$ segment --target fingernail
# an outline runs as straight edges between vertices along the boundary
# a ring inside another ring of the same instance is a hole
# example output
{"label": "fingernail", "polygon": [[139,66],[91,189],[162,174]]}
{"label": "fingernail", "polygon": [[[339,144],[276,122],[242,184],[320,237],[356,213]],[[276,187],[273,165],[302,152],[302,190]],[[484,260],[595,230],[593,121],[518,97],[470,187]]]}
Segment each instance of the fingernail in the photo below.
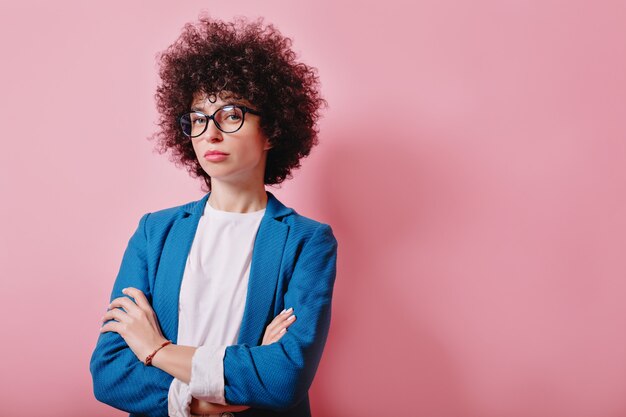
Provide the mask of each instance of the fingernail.
{"label": "fingernail", "polygon": [[284,309],[283,309],[280,314],[282,314],[286,312],[288,310]]}
{"label": "fingernail", "polygon": [[293,315],[291,316],[286,320],[289,321],[293,321],[296,317],[297,316]]}
{"label": "fingernail", "polygon": [[289,312],[293,311],[293,308],[291,307],[285,311]]}

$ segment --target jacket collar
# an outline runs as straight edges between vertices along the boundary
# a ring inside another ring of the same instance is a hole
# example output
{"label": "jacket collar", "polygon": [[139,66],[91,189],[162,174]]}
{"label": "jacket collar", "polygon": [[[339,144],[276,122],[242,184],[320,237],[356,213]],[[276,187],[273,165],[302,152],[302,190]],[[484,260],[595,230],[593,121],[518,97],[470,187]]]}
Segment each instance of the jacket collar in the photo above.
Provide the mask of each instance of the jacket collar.
{"label": "jacket collar", "polygon": [[[270,192],[266,190],[266,192],[268,199],[266,209],[265,216],[276,218],[282,217],[293,212],[292,208],[287,207],[283,204]],[[199,216],[203,214],[206,205],[211,192],[209,192],[199,200],[188,203],[180,207],[187,213]]]}

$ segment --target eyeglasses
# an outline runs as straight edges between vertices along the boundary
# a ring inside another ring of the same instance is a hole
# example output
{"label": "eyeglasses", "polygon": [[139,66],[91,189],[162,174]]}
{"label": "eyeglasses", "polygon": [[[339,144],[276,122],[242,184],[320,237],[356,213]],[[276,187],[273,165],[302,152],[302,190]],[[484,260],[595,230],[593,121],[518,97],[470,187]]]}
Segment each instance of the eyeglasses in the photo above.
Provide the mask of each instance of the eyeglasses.
{"label": "eyeglasses", "polygon": [[211,119],[212,119],[219,130],[225,133],[233,133],[237,131],[243,126],[246,113],[261,115],[258,111],[249,108],[245,106],[235,105],[227,105],[218,109],[210,116],[199,111],[189,112],[179,116],[179,122],[183,133],[190,138],[194,138],[202,135],[206,130]]}

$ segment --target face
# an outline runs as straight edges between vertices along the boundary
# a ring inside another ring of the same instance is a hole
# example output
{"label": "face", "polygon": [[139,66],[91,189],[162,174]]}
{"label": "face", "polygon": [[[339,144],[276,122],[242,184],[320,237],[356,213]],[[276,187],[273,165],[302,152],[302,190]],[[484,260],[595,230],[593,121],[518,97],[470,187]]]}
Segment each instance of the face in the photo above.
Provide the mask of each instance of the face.
{"label": "face", "polygon": [[[205,132],[198,137],[190,138],[197,158],[204,171],[211,177],[211,181],[221,181],[244,185],[251,182],[263,182],[267,154],[267,150],[271,148],[269,140],[262,131],[260,124],[260,117],[247,112],[244,116],[244,122],[240,129],[233,133],[224,133],[217,128],[213,120],[209,121]],[[239,104],[258,110],[248,102],[244,100],[223,100],[218,96],[208,96],[201,93],[195,93],[190,110],[199,111],[211,116],[217,109],[229,104]],[[217,151],[226,155],[208,155],[209,151]]]}

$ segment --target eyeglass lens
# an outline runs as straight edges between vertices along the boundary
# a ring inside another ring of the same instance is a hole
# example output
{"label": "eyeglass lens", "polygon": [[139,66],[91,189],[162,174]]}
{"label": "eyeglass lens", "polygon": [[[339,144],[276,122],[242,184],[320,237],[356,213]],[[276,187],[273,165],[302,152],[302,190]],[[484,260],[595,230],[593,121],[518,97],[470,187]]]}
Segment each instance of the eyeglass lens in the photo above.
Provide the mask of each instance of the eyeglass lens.
{"label": "eyeglass lens", "polygon": [[[231,133],[239,129],[243,123],[243,112],[240,108],[233,106],[225,106],[217,111],[214,116],[213,119],[218,129],[226,133]],[[199,112],[191,112],[182,116],[180,120],[181,127],[185,135],[193,137],[200,136],[206,130],[210,117]]]}

